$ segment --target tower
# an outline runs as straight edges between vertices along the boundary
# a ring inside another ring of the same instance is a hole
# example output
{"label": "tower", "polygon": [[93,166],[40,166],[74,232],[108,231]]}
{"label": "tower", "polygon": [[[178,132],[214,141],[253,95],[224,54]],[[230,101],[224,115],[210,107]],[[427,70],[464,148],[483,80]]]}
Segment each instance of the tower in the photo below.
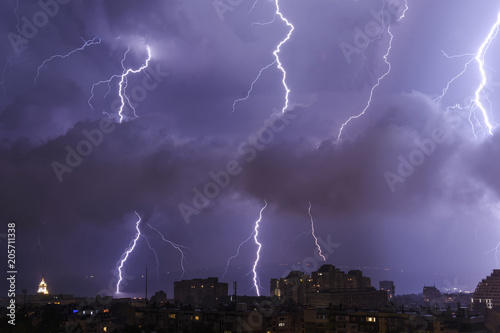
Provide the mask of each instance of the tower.
{"label": "tower", "polygon": [[42,278],[42,280],[39,285],[37,293],[39,294],[43,294],[45,295],[49,294],[49,290],[48,292],[46,281],[45,283],[44,278]]}

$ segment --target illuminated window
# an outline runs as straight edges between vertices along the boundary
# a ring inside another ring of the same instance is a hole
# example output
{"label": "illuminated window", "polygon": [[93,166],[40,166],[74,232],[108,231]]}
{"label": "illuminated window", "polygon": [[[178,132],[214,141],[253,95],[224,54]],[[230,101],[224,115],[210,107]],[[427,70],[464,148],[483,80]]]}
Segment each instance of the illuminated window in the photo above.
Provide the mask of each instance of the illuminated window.
{"label": "illuminated window", "polygon": [[199,321],[198,320],[201,318],[199,316],[195,316],[195,320]]}
{"label": "illuminated window", "polygon": [[169,314],[169,318],[171,319],[175,319],[176,318],[176,314]]}
{"label": "illuminated window", "polygon": [[285,325],[286,324],[281,322],[277,325],[280,327],[284,327]]}
{"label": "illuminated window", "polygon": [[369,322],[376,322],[376,318],[374,317],[366,317],[366,321]]}

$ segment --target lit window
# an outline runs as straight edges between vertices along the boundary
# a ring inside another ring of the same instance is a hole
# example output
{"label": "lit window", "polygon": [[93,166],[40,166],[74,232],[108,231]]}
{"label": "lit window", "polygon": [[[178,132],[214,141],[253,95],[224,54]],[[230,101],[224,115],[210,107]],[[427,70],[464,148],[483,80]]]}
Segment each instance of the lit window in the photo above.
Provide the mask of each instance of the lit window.
{"label": "lit window", "polygon": [[367,317],[366,320],[368,322],[376,322],[376,318],[374,317]]}
{"label": "lit window", "polygon": [[171,319],[175,319],[176,318],[176,314],[170,314],[169,317]]}
{"label": "lit window", "polygon": [[285,323],[281,323],[281,322],[277,325],[280,327],[284,327],[285,325]]}
{"label": "lit window", "polygon": [[195,316],[195,320],[199,321],[198,320],[201,318],[199,316]]}

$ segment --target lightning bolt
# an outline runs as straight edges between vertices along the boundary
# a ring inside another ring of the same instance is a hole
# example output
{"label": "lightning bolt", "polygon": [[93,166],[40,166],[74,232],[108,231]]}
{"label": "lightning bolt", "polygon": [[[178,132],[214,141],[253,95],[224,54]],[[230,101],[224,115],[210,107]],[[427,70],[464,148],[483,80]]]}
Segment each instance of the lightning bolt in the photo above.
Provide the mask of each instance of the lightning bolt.
{"label": "lightning bolt", "polygon": [[[290,28],[288,33],[284,39],[279,43],[273,53],[275,61],[267,65],[260,70],[256,78],[252,83],[246,97],[241,99],[235,100],[233,103],[233,112],[234,112],[236,103],[248,99],[253,89],[254,84],[258,81],[263,71],[268,68],[277,63],[277,67],[282,73],[282,84],[285,90],[285,103],[282,109],[283,114],[288,107],[289,103],[289,96],[290,90],[286,82],[286,76],[287,74],[281,62],[279,55],[281,51],[281,47],[290,39],[293,32],[295,28],[283,15],[280,10],[279,4],[279,0],[275,0],[276,9],[273,20],[269,22],[265,23],[259,23],[255,22],[251,25],[266,25],[270,24],[274,22],[277,16]],[[257,1],[255,1],[253,5],[251,11],[256,6]]]}
{"label": "lightning bolt", "polygon": [[101,44],[102,40],[99,36],[94,38],[90,40],[81,39],[85,42],[82,46],[71,51],[66,54],[62,55],[63,54],[56,54],[45,60],[43,62],[39,67],[38,65],[36,77],[34,78],[34,82],[35,86],[37,84],[37,80],[40,74],[40,71],[44,65],[45,65],[49,62],[57,58],[62,59],[66,58],[77,52],[82,51],[89,46]]}
{"label": "lightning bolt", "polygon": [[315,244],[318,250],[319,256],[324,260],[322,261],[326,261],[326,257],[322,254],[322,251],[320,245],[318,244],[318,240],[315,234],[314,223],[314,221],[311,212],[312,205],[310,201],[309,203],[309,207],[308,212],[310,218],[311,224],[311,233],[315,241]]}
{"label": "lightning bolt", "polygon": [[182,277],[186,274],[184,264],[186,260],[185,258],[185,254],[183,250],[190,250],[190,249],[184,246],[175,243],[165,238],[163,234],[157,229],[152,226],[148,223],[147,222],[147,226],[158,233],[161,237],[164,242],[168,243],[174,248],[178,251],[179,251],[181,255],[181,259],[180,264],[182,271],[183,272],[180,278],[182,279]]}
{"label": "lightning bolt", "polygon": [[137,241],[141,235],[140,228],[139,230],[139,225],[142,219],[141,218],[137,212],[134,213],[138,216],[138,220],[136,223],[136,227],[137,233],[135,237],[131,242],[128,247],[122,255],[119,261],[119,266],[117,261],[117,263],[119,276],[119,279],[116,286],[116,292],[119,293],[120,291],[120,284],[123,278],[122,275],[122,269],[129,255],[134,249],[136,245]]}
{"label": "lightning bolt", "polygon": [[473,56],[470,60],[466,62],[462,71],[447,82],[447,86],[443,89],[442,94],[435,99],[436,102],[440,102],[447,93],[451,85],[464,74],[467,72],[470,64],[474,61],[477,63],[481,79],[479,84],[474,93],[474,98],[466,105],[457,104],[447,108],[447,110],[454,109],[469,110],[469,121],[472,127],[473,133],[476,139],[477,138],[471,118],[474,117],[477,121],[474,110],[479,109],[482,116],[484,125],[486,126],[490,135],[492,135],[494,127],[483,102],[481,96],[484,96],[488,103],[491,105],[487,95],[484,91],[488,83],[485,67],[485,56],[492,42],[498,34],[500,26],[500,10],[497,15],[497,19],[484,40],[475,54],[470,54],[470,53],[452,56],[448,56],[443,50],[442,52],[448,59],[467,56]]}
{"label": "lightning bolt", "polygon": [[229,258],[227,261],[226,267],[224,272],[222,276],[222,280],[224,280],[224,278],[227,273],[229,267],[230,261],[238,256],[240,251],[241,247],[246,243],[254,236],[255,230],[254,230],[247,239],[240,243],[237,249],[236,254]]}
{"label": "lightning bolt", "polygon": [[104,97],[109,93],[111,88],[110,85],[112,80],[119,77],[118,90],[118,95],[120,99],[120,105],[118,113],[119,119],[119,123],[122,123],[123,119],[124,119],[123,110],[126,104],[130,107],[133,111],[134,116],[137,117],[135,108],[132,105],[126,93],[126,89],[128,84],[128,80],[127,78],[129,74],[135,74],[140,72],[147,68],[151,59],[151,53],[150,49],[148,45],[146,45],[148,56],[144,64],[135,70],[130,68],[128,69],[125,68],[124,62],[130,50],[130,46],[129,45],[122,59],[121,64],[123,70],[121,75],[112,75],[109,79],[100,81],[93,84],[91,91],[91,96],[88,101],[89,106],[93,109],[91,102],[94,96],[94,89],[99,85],[104,83],[108,83],[108,91]]}
{"label": "lightning bolt", "polygon": [[254,240],[255,244],[257,244],[258,248],[256,254],[256,259],[254,263],[252,271],[253,271],[253,278],[254,286],[256,290],[257,296],[260,296],[259,285],[259,281],[256,270],[258,263],[260,259],[260,252],[262,245],[258,240],[258,230],[260,222],[262,219],[262,214],[264,210],[267,206],[267,201],[264,201],[265,205],[261,208],[259,215],[259,219],[255,222],[255,226],[253,234],[254,234]]}
{"label": "lightning bolt", "polygon": [[[387,75],[389,75],[392,69],[392,65],[388,60],[392,48],[392,44],[394,37],[391,31],[391,23],[387,27],[387,31],[390,36],[389,43],[387,50],[383,57],[384,62],[387,66],[387,70],[378,78],[376,83],[371,88],[368,100],[365,106],[362,111],[358,114],[350,117],[341,126],[337,138],[337,142],[341,136],[344,129],[350,121],[359,118],[363,116],[370,107],[372,102],[375,90],[379,87],[381,83]],[[407,0],[405,0],[405,7],[402,13],[396,21],[398,22],[404,18],[407,10],[408,10],[408,5]]]}

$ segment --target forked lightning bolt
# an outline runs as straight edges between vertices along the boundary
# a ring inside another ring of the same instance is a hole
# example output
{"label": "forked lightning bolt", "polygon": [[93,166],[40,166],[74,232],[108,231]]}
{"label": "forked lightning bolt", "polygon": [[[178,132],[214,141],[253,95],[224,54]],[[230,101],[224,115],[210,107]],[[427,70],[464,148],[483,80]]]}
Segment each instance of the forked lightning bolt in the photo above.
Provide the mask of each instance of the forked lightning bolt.
{"label": "forked lightning bolt", "polygon": [[256,259],[254,263],[252,271],[253,271],[253,278],[254,286],[256,290],[257,296],[260,296],[259,283],[259,279],[256,271],[258,263],[260,259],[260,252],[262,245],[258,240],[258,233],[259,225],[262,219],[262,214],[264,210],[267,206],[267,201],[264,201],[265,205],[261,208],[259,215],[259,219],[255,222],[254,235],[254,240],[258,248],[256,252]]}
{"label": "forked lightning bolt", "polygon": [[186,260],[186,256],[184,250],[188,250],[190,249],[186,247],[175,243],[165,238],[163,234],[157,229],[152,226],[148,223],[147,222],[147,226],[158,233],[161,237],[164,242],[168,243],[180,253],[181,257],[180,265],[183,273],[182,274],[180,278],[182,279],[182,278],[185,274],[185,269],[184,264]]}
{"label": "forked lightning bolt", "polygon": [[119,279],[116,286],[116,292],[119,293],[120,291],[120,285],[122,281],[123,277],[122,276],[122,269],[129,255],[134,249],[138,240],[141,235],[141,232],[139,228],[139,225],[142,219],[141,218],[137,212],[134,213],[138,216],[138,220],[136,223],[136,227],[137,233],[135,237],[131,242],[128,247],[122,255],[119,261],[119,265],[117,262]]}
{"label": "forked lightning bolt", "polygon": [[498,256],[498,252],[500,247],[500,243],[498,243],[496,247],[486,253],[487,254],[492,253],[490,252],[494,252],[496,262],[496,266],[498,269],[499,263]]}
{"label": "forked lightning bolt", "polygon": [[469,121],[471,124],[474,136],[477,138],[471,118],[476,116],[474,110],[479,109],[482,116],[484,125],[486,126],[490,135],[493,134],[494,125],[483,102],[483,97],[489,104],[490,102],[487,95],[484,91],[488,83],[485,67],[485,56],[492,42],[498,34],[500,26],[500,10],[497,15],[497,19],[495,23],[491,28],[488,34],[475,54],[465,54],[453,56],[448,56],[444,51],[443,54],[448,58],[453,58],[467,56],[473,56],[464,66],[463,70],[449,81],[443,90],[441,95],[436,98],[435,101],[440,102],[447,93],[451,85],[464,74],[467,72],[470,64],[474,61],[476,61],[481,78],[479,84],[474,92],[474,98],[466,105],[457,104],[447,108],[448,110],[452,109],[469,110]]}
{"label": "forked lightning bolt", "polygon": [[[384,61],[387,66],[387,70],[378,78],[376,83],[371,88],[368,100],[364,108],[359,114],[352,116],[345,122],[341,126],[337,138],[338,141],[341,136],[344,129],[350,121],[359,118],[363,116],[370,107],[372,102],[375,90],[379,87],[384,78],[389,75],[392,69],[392,66],[388,59],[392,48],[392,44],[394,37],[391,31],[391,24],[388,24],[387,31],[390,37],[389,42],[387,50],[383,57]],[[407,0],[405,0],[405,7],[402,13],[396,21],[399,21],[404,18],[406,12],[408,8]]]}
{"label": "forked lightning bolt", "polygon": [[148,67],[151,59],[151,52],[149,46],[146,45],[148,56],[144,64],[135,70],[130,68],[126,70],[124,63],[126,59],[127,55],[130,50],[130,45],[127,49],[122,59],[121,63],[123,71],[121,75],[112,75],[109,79],[100,81],[96,83],[94,83],[91,89],[91,96],[88,101],[89,106],[93,109],[91,101],[94,96],[94,89],[99,85],[104,83],[108,83],[108,92],[105,96],[109,93],[111,88],[110,85],[112,80],[119,77],[118,90],[118,95],[120,99],[120,105],[118,113],[120,124],[124,118],[123,112],[126,104],[133,110],[133,114],[137,117],[135,108],[132,105],[127,95],[126,94],[126,90],[128,82],[127,78],[129,74],[135,74],[140,72]]}
{"label": "forked lightning bolt", "polygon": [[[280,59],[279,55],[281,51],[281,47],[290,39],[293,32],[295,28],[283,15],[280,10],[279,4],[279,0],[275,0],[276,10],[274,15],[274,19],[270,22],[264,23],[252,23],[252,26],[256,24],[259,25],[265,25],[273,23],[275,20],[276,16],[279,16],[280,18],[290,29],[288,33],[284,39],[279,43],[273,53],[275,61],[267,65],[260,70],[258,76],[254,79],[248,92],[245,98],[238,99],[233,102],[233,113],[237,103],[248,99],[253,89],[254,84],[258,81],[263,71],[268,68],[277,63],[277,67],[282,73],[282,83],[285,90],[285,103],[282,109],[283,114],[289,105],[289,96],[290,90],[286,82],[286,71],[283,66]],[[252,8],[252,10],[256,3],[255,2]]]}
{"label": "forked lightning bolt", "polygon": [[80,47],[75,49],[66,54],[62,55],[63,54],[56,54],[45,60],[43,62],[39,67],[38,65],[36,77],[34,79],[35,86],[37,84],[37,80],[40,74],[40,71],[44,65],[45,65],[49,62],[57,58],[63,59],[66,58],[79,51],[83,51],[86,48],[90,46],[99,44],[103,41],[100,37],[96,37],[90,40],[86,40],[82,39],[85,43]]}
{"label": "forked lightning bolt", "polygon": [[311,213],[311,209],[312,207],[311,202],[309,202],[309,206],[308,213],[310,218],[311,224],[311,233],[315,241],[315,244],[318,250],[318,252],[319,256],[324,260],[322,261],[326,261],[326,257],[322,254],[322,251],[320,245],[318,244],[318,240],[315,234],[314,223],[314,221]]}

